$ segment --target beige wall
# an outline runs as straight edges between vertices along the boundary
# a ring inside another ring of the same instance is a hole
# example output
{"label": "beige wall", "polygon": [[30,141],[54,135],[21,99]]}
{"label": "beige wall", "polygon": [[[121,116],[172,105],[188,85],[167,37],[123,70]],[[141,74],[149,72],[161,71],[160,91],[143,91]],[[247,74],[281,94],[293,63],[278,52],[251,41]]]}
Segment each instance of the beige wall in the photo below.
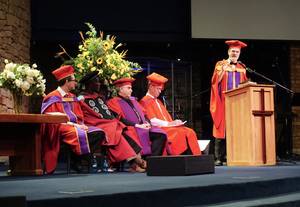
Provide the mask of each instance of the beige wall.
{"label": "beige wall", "polygon": [[[30,0],[0,0],[0,70],[3,71],[4,62],[4,58],[18,63],[30,63],[30,50],[31,28],[31,21]],[[0,89],[0,113],[5,112],[12,113],[12,98],[9,92],[3,89]]]}

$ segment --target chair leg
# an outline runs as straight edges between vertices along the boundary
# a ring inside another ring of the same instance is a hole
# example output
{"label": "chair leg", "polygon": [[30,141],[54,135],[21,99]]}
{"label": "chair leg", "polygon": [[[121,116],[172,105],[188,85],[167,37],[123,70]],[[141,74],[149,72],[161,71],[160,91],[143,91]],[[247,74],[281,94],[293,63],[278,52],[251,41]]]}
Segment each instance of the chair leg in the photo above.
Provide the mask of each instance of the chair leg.
{"label": "chair leg", "polygon": [[67,152],[67,174],[70,174],[71,169],[70,171],[71,165],[71,153],[72,153],[70,149],[68,147]]}
{"label": "chair leg", "polygon": [[125,171],[125,161],[124,161],[120,163],[120,171],[123,172]]}
{"label": "chair leg", "polygon": [[118,172],[124,172],[125,170],[125,166],[124,168],[125,162],[126,161],[122,161],[116,164],[118,165],[116,167]]}

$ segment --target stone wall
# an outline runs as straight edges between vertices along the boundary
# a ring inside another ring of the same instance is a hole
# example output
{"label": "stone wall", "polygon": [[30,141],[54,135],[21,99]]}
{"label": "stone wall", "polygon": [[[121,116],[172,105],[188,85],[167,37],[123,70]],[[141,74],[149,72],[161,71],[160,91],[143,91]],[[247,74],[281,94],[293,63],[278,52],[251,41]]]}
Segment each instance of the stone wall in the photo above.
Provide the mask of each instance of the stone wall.
{"label": "stone wall", "polygon": [[[300,45],[292,45],[290,51],[291,79],[291,89],[296,93],[300,93]],[[300,106],[293,106],[292,109],[293,114],[294,114],[292,127],[293,137],[293,153],[298,154],[300,154]]]}
{"label": "stone wall", "polygon": [[[4,58],[14,62],[19,63],[30,63],[30,50],[31,28],[31,17],[30,0],[0,0],[0,71],[2,71],[4,66]],[[13,102],[10,92],[0,88],[0,113],[3,112],[12,113]]]}

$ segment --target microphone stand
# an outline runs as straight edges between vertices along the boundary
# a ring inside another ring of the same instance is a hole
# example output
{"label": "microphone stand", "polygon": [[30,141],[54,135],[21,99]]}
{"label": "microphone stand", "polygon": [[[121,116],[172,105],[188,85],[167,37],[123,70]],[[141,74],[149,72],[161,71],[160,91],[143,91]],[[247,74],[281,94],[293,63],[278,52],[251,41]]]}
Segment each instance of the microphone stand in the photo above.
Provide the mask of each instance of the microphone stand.
{"label": "microphone stand", "polygon": [[294,94],[294,92],[288,88],[284,86],[269,78],[259,73],[254,70],[253,70],[250,68],[245,66],[245,64],[244,64],[240,62],[239,62],[246,70],[247,71],[250,73],[252,73],[272,83],[276,86],[278,86],[283,89],[285,90],[293,96]]}

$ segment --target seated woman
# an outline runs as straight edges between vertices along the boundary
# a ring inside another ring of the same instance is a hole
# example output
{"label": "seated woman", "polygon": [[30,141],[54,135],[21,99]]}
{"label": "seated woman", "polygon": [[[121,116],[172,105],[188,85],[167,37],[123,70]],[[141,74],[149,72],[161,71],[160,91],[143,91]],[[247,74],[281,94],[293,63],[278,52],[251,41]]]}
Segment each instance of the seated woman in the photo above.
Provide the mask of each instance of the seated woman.
{"label": "seated woman", "polygon": [[86,75],[80,80],[80,84],[82,84],[83,88],[80,93],[84,98],[84,103],[82,104],[82,108],[86,126],[95,126],[102,129],[105,134],[105,139],[102,144],[107,147],[108,158],[111,164],[116,163],[126,160],[130,165],[130,171],[135,172],[145,172],[146,168],[146,161],[141,158],[140,154],[141,148],[140,143],[129,136],[125,134],[126,126],[116,119],[106,105],[104,101],[103,96],[99,93],[101,84],[97,72],[93,72]]}

